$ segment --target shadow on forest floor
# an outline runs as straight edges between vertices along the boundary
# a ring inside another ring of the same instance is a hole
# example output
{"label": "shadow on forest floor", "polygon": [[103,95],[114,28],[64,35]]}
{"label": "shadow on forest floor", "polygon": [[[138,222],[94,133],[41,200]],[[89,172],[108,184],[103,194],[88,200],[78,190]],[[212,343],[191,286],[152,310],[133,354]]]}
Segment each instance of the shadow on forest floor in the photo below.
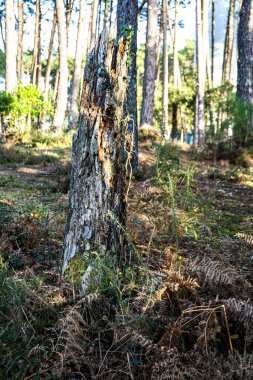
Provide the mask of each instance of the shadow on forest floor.
{"label": "shadow on forest floor", "polygon": [[253,345],[253,191],[251,173],[231,166],[225,161],[214,164],[208,161],[197,161],[192,153],[170,145],[160,148],[147,141],[142,143],[140,151],[141,177],[131,183],[128,201],[128,234],[134,246],[133,266],[126,275],[127,281],[122,274],[107,271],[103,286],[95,290],[93,294],[81,299],[76,296],[75,285],[60,278],[61,255],[68,200],[67,195],[70,171],[69,154],[62,151],[51,162],[33,161],[31,165],[23,161],[0,165],[0,362],[0,379],[158,379],[253,379],[252,351]]}

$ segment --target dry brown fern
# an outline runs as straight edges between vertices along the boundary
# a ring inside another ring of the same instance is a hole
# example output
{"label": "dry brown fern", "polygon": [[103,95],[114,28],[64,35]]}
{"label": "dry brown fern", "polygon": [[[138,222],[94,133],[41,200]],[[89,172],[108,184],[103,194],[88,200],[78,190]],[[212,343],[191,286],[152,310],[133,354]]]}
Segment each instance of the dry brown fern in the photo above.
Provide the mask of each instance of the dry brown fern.
{"label": "dry brown fern", "polygon": [[158,361],[153,365],[151,375],[151,380],[176,380],[183,379],[183,373],[180,367],[180,355],[177,350],[176,348],[173,348],[163,352],[163,355],[161,355]]}
{"label": "dry brown fern", "polygon": [[229,299],[223,301],[229,313],[229,316],[233,318],[235,320],[237,320],[244,325],[246,329],[252,329],[253,327],[253,305],[246,301],[233,298],[229,298]]}
{"label": "dry brown fern", "polygon": [[227,263],[219,260],[219,261],[214,260],[207,258],[200,260],[196,260],[195,263],[191,264],[190,268],[192,272],[196,274],[198,278],[203,285],[207,284],[210,286],[228,286],[241,284],[243,283],[243,279],[235,268]]}
{"label": "dry brown fern", "polygon": [[242,233],[237,233],[235,236],[239,238],[244,240],[248,245],[253,246],[253,236],[248,234]]}

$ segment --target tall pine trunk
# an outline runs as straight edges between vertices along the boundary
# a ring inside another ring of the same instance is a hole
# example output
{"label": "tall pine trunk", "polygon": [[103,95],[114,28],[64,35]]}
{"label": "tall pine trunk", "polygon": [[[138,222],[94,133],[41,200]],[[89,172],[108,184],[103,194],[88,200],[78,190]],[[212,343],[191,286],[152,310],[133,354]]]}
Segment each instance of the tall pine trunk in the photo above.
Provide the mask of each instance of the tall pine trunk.
{"label": "tall pine trunk", "polygon": [[[240,100],[244,103],[253,105],[253,62],[252,58],[253,44],[253,2],[250,0],[243,0],[241,8],[239,17],[238,36],[238,68],[237,91],[237,95]],[[252,119],[246,124],[244,129],[242,139],[246,142],[248,135],[250,127],[252,128]],[[236,127],[235,128],[235,134],[237,134]]]}
{"label": "tall pine trunk", "polygon": [[[176,96],[177,93],[178,87],[178,63],[177,38],[178,18],[179,4],[179,0],[175,0],[175,7],[174,28],[173,49],[173,88]],[[177,101],[173,101],[172,108],[172,132],[171,134],[172,140],[175,140],[177,136],[178,128],[178,105]]]}
{"label": "tall pine trunk", "polygon": [[138,2],[135,0],[118,0],[117,11],[117,34],[118,38],[119,38],[124,29],[127,33],[127,28],[131,27],[130,37],[131,35],[131,44],[130,48],[129,57],[130,61],[128,66],[126,95],[125,110],[124,114],[127,124],[127,129],[128,133],[132,133],[133,138],[132,142],[133,146],[131,163],[133,174],[136,175],[138,174],[139,163],[138,158],[138,135],[137,112],[137,71],[136,64],[137,42],[137,26],[138,6]]}
{"label": "tall pine trunk", "polygon": [[145,57],[145,64],[143,86],[143,95],[141,113],[141,117],[140,128],[153,128],[154,101],[155,81],[156,77],[157,43],[158,15],[158,0],[149,0],[148,3],[147,30],[146,40]]}
{"label": "tall pine trunk", "polygon": [[85,16],[86,0],[80,0],[79,16],[78,23],[77,33],[76,48],[75,54],[74,69],[72,89],[70,109],[69,128],[74,129],[77,123],[79,114],[79,97],[80,83],[82,66],[83,50],[83,36],[85,25]]}
{"label": "tall pine trunk", "polygon": [[57,16],[56,7],[55,7],[51,32],[48,51],[48,56],[47,60],[45,77],[44,90],[44,95],[45,99],[48,99],[48,96],[50,84],[50,77],[52,64],[53,50],[54,39],[56,28],[57,20]]}
{"label": "tall pine trunk", "polygon": [[88,52],[93,48],[95,44],[96,38],[97,32],[96,34],[97,28],[98,10],[99,4],[99,0],[92,0],[91,8],[90,12],[89,31],[89,36],[87,48],[88,48]]}
{"label": "tall pine trunk", "polygon": [[105,0],[104,14],[103,23],[103,29],[106,29],[107,27],[108,16],[109,8],[109,0]]}
{"label": "tall pine trunk", "polygon": [[67,50],[67,35],[66,31],[65,10],[64,4],[63,0],[56,0],[56,4],[58,27],[59,51],[59,80],[57,97],[56,102],[56,106],[54,118],[53,123],[53,131],[57,131],[62,129],[64,123],[67,104],[68,79],[68,73]]}
{"label": "tall pine trunk", "polygon": [[212,26],[211,43],[211,78],[212,88],[214,85],[214,73],[215,55],[215,5],[216,0],[212,0]]}
{"label": "tall pine trunk", "polygon": [[91,254],[95,252],[108,255],[121,265],[127,260],[126,251],[126,244],[123,231],[125,224],[125,187],[126,165],[122,162],[123,138],[126,132],[125,125],[122,121],[126,83],[127,69],[126,65],[127,59],[126,49],[128,43],[121,38],[119,45],[108,39],[104,32],[87,59],[84,77],[80,116],[80,120],[78,132],[74,140],[72,158],[72,172],[71,177],[69,211],[65,235],[64,249],[63,272],[67,271],[69,263],[79,256],[83,262],[82,285],[83,293],[87,293],[94,277],[92,273]]}
{"label": "tall pine trunk", "polygon": [[168,82],[169,78],[168,67],[168,40],[167,19],[167,6],[168,8],[167,0],[163,0],[162,8],[163,10],[162,14],[163,30],[163,83],[162,104],[162,132],[163,136],[165,139],[169,139],[168,115]]}
{"label": "tall pine trunk", "polygon": [[17,75],[18,81],[22,83],[23,79],[23,44],[24,24],[24,7],[23,0],[18,0],[18,41],[17,60]]}
{"label": "tall pine trunk", "polygon": [[228,82],[230,81],[231,73],[232,58],[233,54],[234,34],[234,28],[235,14],[236,0],[230,0],[230,4],[229,8],[227,24],[225,40],[224,47],[223,66],[222,73],[222,81],[223,83]]}
{"label": "tall pine trunk", "polygon": [[204,108],[205,86],[205,76],[206,58],[204,45],[205,39],[205,31],[203,28],[205,16],[206,4],[206,0],[196,0],[196,18],[197,40],[197,87],[196,96],[197,104],[194,111],[198,113],[195,116],[195,124],[194,128],[195,134],[194,140],[196,145],[204,145],[205,141],[205,112]]}
{"label": "tall pine trunk", "polygon": [[17,83],[16,72],[16,48],[15,43],[16,39],[15,24],[15,17],[13,0],[5,0],[5,10],[6,14],[5,21],[5,41],[6,63],[5,89],[8,91],[13,91]]}
{"label": "tall pine trunk", "polygon": [[32,64],[31,83],[38,86],[40,85],[41,73],[41,5],[40,0],[36,0],[36,14],[35,25],[34,42],[34,46]]}

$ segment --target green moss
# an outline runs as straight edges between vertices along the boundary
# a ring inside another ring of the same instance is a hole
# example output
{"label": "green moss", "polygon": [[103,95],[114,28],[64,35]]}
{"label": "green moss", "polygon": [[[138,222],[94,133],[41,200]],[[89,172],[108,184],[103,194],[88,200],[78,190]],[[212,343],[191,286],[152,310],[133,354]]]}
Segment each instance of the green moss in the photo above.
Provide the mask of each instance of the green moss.
{"label": "green moss", "polygon": [[75,286],[80,287],[83,274],[84,274],[87,269],[88,265],[86,261],[85,261],[82,253],[78,253],[69,263],[65,272],[65,279]]}

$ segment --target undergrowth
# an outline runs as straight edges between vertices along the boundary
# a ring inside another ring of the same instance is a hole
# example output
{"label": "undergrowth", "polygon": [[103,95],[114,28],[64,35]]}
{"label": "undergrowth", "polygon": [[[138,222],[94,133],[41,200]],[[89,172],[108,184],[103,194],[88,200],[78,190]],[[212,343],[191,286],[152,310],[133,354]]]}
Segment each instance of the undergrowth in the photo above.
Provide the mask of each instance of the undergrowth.
{"label": "undergrowth", "polygon": [[[90,252],[90,264],[93,269],[90,294],[81,297],[78,290],[82,274],[87,269],[81,267],[78,260],[69,270],[64,280],[60,275],[61,252],[66,214],[66,196],[56,189],[55,194],[40,186],[34,191],[26,189],[26,197],[19,195],[23,184],[14,176],[12,182],[2,182],[0,208],[0,378],[21,380],[36,379],[118,379],[173,379],[177,380],[188,379],[253,379],[252,351],[253,347],[252,250],[253,220],[247,204],[238,211],[242,194],[229,195],[231,183],[219,178],[213,179],[203,174],[197,161],[189,161],[188,156],[177,147],[167,144],[154,150],[153,167],[146,173],[153,173],[152,177],[136,181],[129,194],[129,220],[125,233],[133,249],[130,266],[119,269],[109,253]],[[60,176],[69,177],[69,167],[58,160],[54,169]],[[253,194],[240,188],[246,198]]]}

